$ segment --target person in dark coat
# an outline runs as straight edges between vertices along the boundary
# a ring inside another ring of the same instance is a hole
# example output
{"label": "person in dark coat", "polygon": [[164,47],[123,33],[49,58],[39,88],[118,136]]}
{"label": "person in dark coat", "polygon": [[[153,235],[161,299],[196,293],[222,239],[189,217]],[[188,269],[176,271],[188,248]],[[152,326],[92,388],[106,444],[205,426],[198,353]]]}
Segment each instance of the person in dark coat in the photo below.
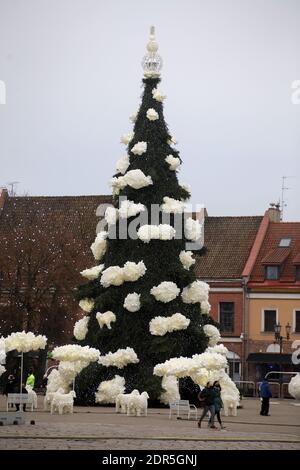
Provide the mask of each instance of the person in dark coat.
{"label": "person in dark coat", "polygon": [[3,394],[7,396],[9,393],[13,393],[15,392],[16,382],[15,376],[12,374],[11,373],[8,377],[7,382],[4,388]]}
{"label": "person in dark coat", "polygon": [[207,414],[209,411],[210,413],[209,427],[216,430],[216,426],[214,425],[215,409],[215,403],[214,405],[215,397],[216,393],[213,386],[208,383],[207,383],[206,387],[199,393],[199,400],[204,403],[204,408],[201,416],[198,422],[198,426],[200,429],[202,421]]}
{"label": "person in dark coat", "polygon": [[[25,387],[25,385],[23,382],[22,387],[22,394],[27,394],[28,392]],[[20,407],[20,405],[18,404],[14,405],[16,406],[16,411],[19,411]],[[23,411],[26,411],[26,405],[24,402],[23,407]],[[19,389],[15,388],[15,393],[19,393]]]}
{"label": "person in dark coat", "polygon": [[219,423],[221,429],[225,429],[225,425],[224,427],[223,425],[220,414],[222,407],[223,409],[223,404],[221,396],[221,387],[219,382],[217,381],[215,381],[213,385],[215,392],[215,397],[214,401],[215,409],[215,416],[216,416]]}
{"label": "person in dark coat", "polygon": [[260,396],[262,400],[261,404],[261,408],[260,415],[265,416],[270,416],[269,413],[269,401],[272,396],[272,395],[269,383],[267,378],[264,378],[260,386]]}

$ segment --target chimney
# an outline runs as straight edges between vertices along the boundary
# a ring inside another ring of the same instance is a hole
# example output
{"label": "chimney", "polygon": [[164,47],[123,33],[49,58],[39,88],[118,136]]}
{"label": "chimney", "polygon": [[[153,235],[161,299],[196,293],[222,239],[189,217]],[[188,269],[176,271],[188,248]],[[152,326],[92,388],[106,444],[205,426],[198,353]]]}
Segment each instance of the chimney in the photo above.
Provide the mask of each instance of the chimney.
{"label": "chimney", "polygon": [[281,221],[281,217],[280,204],[271,203],[269,209],[266,211],[268,215],[270,222],[279,222]]}
{"label": "chimney", "polygon": [[0,188],[0,210],[2,210],[4,206],[6,200],[8,196],[8,192],[6,188]]}

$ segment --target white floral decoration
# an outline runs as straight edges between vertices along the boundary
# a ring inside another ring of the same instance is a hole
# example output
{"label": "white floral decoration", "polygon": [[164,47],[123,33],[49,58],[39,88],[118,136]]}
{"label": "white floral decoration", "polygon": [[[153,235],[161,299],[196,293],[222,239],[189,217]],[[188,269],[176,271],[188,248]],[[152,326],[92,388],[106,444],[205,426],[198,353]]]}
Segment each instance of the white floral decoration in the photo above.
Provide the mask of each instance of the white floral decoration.
{"label": "white floral decoration", "polygon": [[104,366],[109,367],[116,367],[120,369],[122,369],[127,365],[131,363],[138,363],[139,361],[137,355],[133,349],[129,347],[125,348],[127,349],[119,349],[115,352],[114,353],[110,352],[104,356],[101,356],[98,362]]}
{"label": "white floral decoration", "polygon": [[161,210],[166,213],[172,213],[181,214],[184,212],[185,206],[184,202],[165,196],[163,199],[164,203],[161,206]]}
{"label": "white floral decoration", "polygon": [[100,354],[99,350],[92,348],[88,346],[82,346],[71,344],[57,347],[53,349],[52,355],[53,359],[60,361],[74,362],[81,361],[88,363],[98,361]]}
{"label": "white floral decoration", "polygon": [[150,293],[154,296],[156,300],[165,303],[169,302],[173,300],[179,295],[180,291],[180,290],[174,282],[168,281],[163,281],[158,285],[153,287],[150,291]]}
{"label": "white floral decoration", "polygon": [[112,192],[114,196],[119,195],[120,191],[125,188],[127,184],[126,181],[125,176],[121,176],[119,177],[114,177],[110,180],[110,184],[112,188]]}
{"label": "white floral decoration", "polygon": [[201,236],[202,228],[200,222],[190,217],[186,219],[184,233],[185,231],[185,237],[190,240],[195,241],[199,240]]}
{"label": "white floral decoration", "polygon": [[184,269],[189,270],[190,267],[195,264],[196,260],[192,257],[193,253],[192,251],[183,251],[185,250],[181,251],[179,257]]}
{"label": "white floral decoration", "polygon": [[5,343],[5,339],[4,337],[0,337],[0,364],[4,364],[6,360],[6,352]]}
{"label": "white floral decoration", "polygon": [[64,389],[68,387],[79,373],[86,367],[89,365],[89,361],[61,361],[59,364],[58,369],[59,375],[63,382],[62,381],[63,387]]}
{"label": "white floral decoration", "polygon": [[196,280],[183,289],[181,296],[184,303],[192,303],[192,304],[204,301],[208,301],[209,289],[209,285],[206,283],[202,281]]}
{"label": "white floral decoration", "polygon": [[95,394],[95,399],[96,403],[101,403],[106,404],[115,403],[117,395],[125,393],[125,378],[118,375],[116,375],[113,379],[105,381],[101,381]]}
{"label": "white floral decoration", "polygon": [[129,120],[133,123],[135,123],[137,119],[138,113],[139,112],[137,112],[133,113],[131,116],[130,114]]}
{"label": "white floral decoration", "polygon": [[116,316],[112,311],[108,311],[103,313],[97,312],[96,317],[97,320],[99,324],[100,328],[102,328],[106,325],[108,329],[111,329],[111,324],[112,322],[116,322]]}
{"label": "white floral decoration", "polygon": [[25,352],[35,351],[39,349],[45,349],[46,344],[47,340],[46,336],[40,335],[33,334],[35,333],[22,331],[23,332],[15,332],[11,334],[5,338],[5,349],[7,353],[13,350],[20,352],[27,353]]}
{"label": "white floral decoration", "polygon": [[159,102],[163,102],[166,97],[167,96],[163,94],[159,89],[155,88],[153,89],[152,90],[152,94],[154,99]]}
{"label": "white floral decoration", "polygon": [[94,304],[95,303],[93,299],[85,298],[83,299],[81,299],[79,303],[80,308],[86,312],[89,313],[93,310]]}
{"label": "white floral decoration", "polygon": [[126,183],[126,184],[135,189],[140,189],[147,186],[152,185],[153,183],[151,176],[147,176],[139,169],[134,169],[136,170],[131,170],[124,175],[123,177]]}
{"label": "white floral decoration", "polygon": [[112,225],[116,224],[117,221],[119,216],[118,211],[118,209],[109,206],[109,207],[106,208],[105,215],[105,220],[107,221],[108,225]]}
{"label": "white floral decoration", "polygon": [[297,400],[300,400],[300,375],[298,372],[298,374],[291,378],[291,379],[288,386],[288,390],[289,394]]}
{"label": "white floral decoration", "polygon": [[226,358],[229,352],[228,349],[223,345],[225,344],[218,344],[214,346],[208,346],[210,347],[206,348],[206,352],[212,353],[216,353],[224,355]]}
{"label": "white floral decoration", "polygon": [[191,193],[191,186],[189,184],[185,183],[180,183],[178,184],[182,187],[181,188],[190,193]]}
{"label": "white floral decoration", "polygon": [[134,133],[132,132],[133,133],[123,134],[121,137],[121,143],[126,144],[124,145],[128,145],[133,138],[134,137]]}
{"label": "white floral decoration", "polygon": [[131,152],[135,155],[141,156],[142,154],[146,153],[147,149],[147,142],[141,141],[139,142],[138,142],[131,148]]}
{"label": "white floral decoration", "polygon": [[159,115],[155,109],[151,108],[150,107],[147,111],[146,115],[148,119],[148,120],[152,121],[157,120],[159,119]]}
{"label": "white floral decoration", "polygon": [[127,218],[132,217],[143,211],[147,210],[146,209],[144,205],[139,203],[137,204],[132,201],[126,199],[121,202],[119,210],[119,216],[122,218]]}
{"label": "white floral decoration", "polygon": [[174,156],[170,154],[165,159],[165,160],[169,165],[169,169],[173,171],[176,171],[177,169],[181,164],[181,162],[179,158]]}
{"label": "white floral decoration", "polygon": [[138,263],[132,262],[126,262],[123,268],[118,266],[112,266],[106,269],[102,273],[101,279],[100,281],[103,287],[108,287],[112,285],[118,286],[122,284],[126,281],[133,282],[137,280],[144,275],[146,271],[146,267],[142,260]]}
{"label": "white floral decoration", "polygon": [[221,337],[219,330],[213,325],[209,324],[205,324],[203,328],[205,335],[209,337],[209,346],[214,346],[220,341]]}
{"label": "white floral decoration", "polygon": [[104,264],[100,264],[100,265],[92,267],[93,268],[86,269],[80,272],[81,275],[85,278],[89,280],[93,280],[97,279],[104,268]]}
{"label": "white floral decoration", "polygon": [[0,378],[1,376],[6,370],[6,368],[2,365],[0,363]]}
{"label": "white floral decoration", "polygon": [[127,154],[123,156],[117,161],[116,167],[117,171],[124,175],[126,172],[130,164],[129,156]]}
{"label": "white floral decoration", "polygon": [[135,312],[139,310],[141,306],[140,299],[140,294],[135,293],[131,293],[126,296],[123,306],[126,309],[130,312]]}
{"label": "white floral decoration", "polygon": [[102,258],[106,251],[107,246],[107,242],[106,239],[108,235],[108,232],[104,231],[102,231],[97,234],[95,241],[92,243],[91,248],[93,254],[95,259],[99,261]]}
{"label": "white floral decoration", "polygon": [[175,401],[180,399],[179,388],[178,380],[177,377],[173,376],[165,376],[162,378],[162,382],[161,384],[163,389],[165,390],[161,395],[159,399],[161,402],[167,405],[171,402]]}
{"label": "white floral decoration", "polygon": [[84,340],[88,331],[88,325],[90,317],[89,316],[85,316],[79,320],[75,323],[73,333],[75,338],[80,341],[80,340]]}
{"label": "white floral decoration", "polygon": [[144,242],[149,243],[151,239],[170,240],[174,238],[176,234],[176,230],[171,226],[167,224],[162,224],[158,225],[144,225],[140,227],[137,233],[138,238]]}
{"label": "white floral decoration", "polygon": [[208,315],[210,313],[211,307],[210,303],[206,300],[205,300],[203,301],[202,301],[200,305],[201,307],[201,313],[205,315]]}
{"label": "white floral decoration", "polygon": [[152,335],[161,336],[165,335],[166,333],[181,330],[186,329],[190,323],[190,320],[180,313],[176,313],[169,317],[165,317],[159,316],[152,319],[149,324],[149,330]]}

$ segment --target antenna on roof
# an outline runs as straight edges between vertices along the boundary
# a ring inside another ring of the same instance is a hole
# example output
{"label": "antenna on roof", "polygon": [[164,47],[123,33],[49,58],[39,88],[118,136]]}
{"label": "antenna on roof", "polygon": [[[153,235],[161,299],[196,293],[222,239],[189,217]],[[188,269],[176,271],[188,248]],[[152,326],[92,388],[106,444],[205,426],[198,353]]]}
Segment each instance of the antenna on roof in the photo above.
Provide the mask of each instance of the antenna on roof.
{"label": "antenna on roof", "polygon": [[8,182],[7,185],[10,186],[10,191],[9,189],[8,193],[10,197],[15,197],[16,195],[15,186],[20,183],[17,181],[11,181],[13,182]]}
{"label": "antenna on roof", "polygon": [[284,208],[287,207],[287,203],[285,199],[285,191],[289,190],[292,188],[284,186],[286,185],[286,180],[292,178],[296,178],[293,176],[282,176],[282,180],[281,195],[281,200],[280,204],[281,208],[281,215],[280,220],[283,221]]}

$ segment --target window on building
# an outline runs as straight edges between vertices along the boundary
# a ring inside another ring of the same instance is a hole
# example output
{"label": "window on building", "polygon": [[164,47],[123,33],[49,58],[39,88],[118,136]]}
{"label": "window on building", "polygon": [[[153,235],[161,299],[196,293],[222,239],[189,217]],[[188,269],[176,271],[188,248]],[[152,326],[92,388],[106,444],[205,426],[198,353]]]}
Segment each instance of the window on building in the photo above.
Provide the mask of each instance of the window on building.
{"label": "window on building", "polygon": [[296,267],[296,280],[300,280],[300,265],[299,265],[297,266]]}
{"label": "window on building", "polygon": [[279,243],[279,247],[289,247],[291,244],[291,238],[282,238]]}
{"label": "window on building", "polygon": [[300,310],[296,310],[295,313],[295,333],[300,333]]}
{"label": "window on building", "polygon": [[269,265],[271,266],[266,266],[265,271],[265,279],[270,280],[278,280],[280,276],[280,267],[278,266],[273,266]]}
{"label": "window on building", "polygon": [[276,310],[264,310],[264,332],[270,332],[274,333],[274,328],[276,324]]}
{"label": "window on building", "polygon": [[223,332],[234,332],[234,303],[232,302],[220,302],[219,307],[219,313],[220,331]]}

